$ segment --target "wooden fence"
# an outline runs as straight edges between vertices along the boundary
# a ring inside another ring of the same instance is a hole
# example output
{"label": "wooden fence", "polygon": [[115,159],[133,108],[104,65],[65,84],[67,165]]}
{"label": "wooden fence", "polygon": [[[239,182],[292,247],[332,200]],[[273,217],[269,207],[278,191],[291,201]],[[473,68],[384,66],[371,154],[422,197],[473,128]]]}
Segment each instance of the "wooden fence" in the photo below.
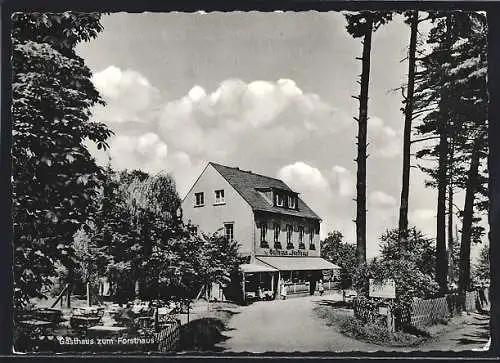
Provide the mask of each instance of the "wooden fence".
{"label": "wooden fence", "polygon": [[478,298],[478,291],[465,292],[465,295],[451,294],[444,297],[426,300],[418,299],[412,303],[410,319],[410,325],[418,328],[422,328],[436,323],[443,319],[454,316],[461,311],[467,311],[465,312],[475,311]]}
{"label": "wooden fence", "polygon": [[162,330],[157,333],[155,333],[155,337],[158,345],[158,352],[173,352],[179,349],[180,343],[180,329],[181,325],[179,320],[175,320],[166,324]]}
{"label": "wooden fence", "polygon": [[[478,303],[480,304],[478,291],[470,291],[464,295],[450,294],[443,297],[432,299],[416,299],[412,302],[410,310],[396,314],[396,327],[400,329],[406,329],[410,327],[415,327],[421,329],[427,326],[438,323],[440,320],[451,317],[462,311],[475,311]],[[376,322],[381,321],[377,307],[374,305],[371,309],[365,305],[355,304],[354,312],[357,317],[366,322],[369,321]]]}

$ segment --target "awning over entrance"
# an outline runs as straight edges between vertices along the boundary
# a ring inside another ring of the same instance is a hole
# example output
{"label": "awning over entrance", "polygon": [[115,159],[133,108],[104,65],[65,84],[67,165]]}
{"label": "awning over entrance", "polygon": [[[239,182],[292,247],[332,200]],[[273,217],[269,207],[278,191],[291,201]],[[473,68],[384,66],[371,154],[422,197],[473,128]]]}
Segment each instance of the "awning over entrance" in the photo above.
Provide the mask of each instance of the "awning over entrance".
{"label": "awning over entrance", "polygon": [[270,266],[265,265],[251,264],[242,264],[239,266],[239,270],[246,273],[265,272],[276,272],[279,271]]}
{"label": "awning over entrance", "polygon": [[318,257],[255,257],[260,261],[281,271],[288,271],[311,270],[327,270],[340,269],[340,267],[322,258]]}

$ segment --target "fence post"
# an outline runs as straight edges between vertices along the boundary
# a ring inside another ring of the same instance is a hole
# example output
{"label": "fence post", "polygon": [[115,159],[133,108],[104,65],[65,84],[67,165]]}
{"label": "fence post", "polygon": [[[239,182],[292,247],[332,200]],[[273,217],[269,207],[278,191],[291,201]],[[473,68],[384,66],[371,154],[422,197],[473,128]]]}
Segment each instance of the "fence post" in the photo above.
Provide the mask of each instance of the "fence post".
{"label": "fence post", "polygon": [[394,318],[392,310],[392,305],[388,305],[387,312],[387,317],[386,315],[387,321],[387,327],[388,331],[392,333],[395,332]]}

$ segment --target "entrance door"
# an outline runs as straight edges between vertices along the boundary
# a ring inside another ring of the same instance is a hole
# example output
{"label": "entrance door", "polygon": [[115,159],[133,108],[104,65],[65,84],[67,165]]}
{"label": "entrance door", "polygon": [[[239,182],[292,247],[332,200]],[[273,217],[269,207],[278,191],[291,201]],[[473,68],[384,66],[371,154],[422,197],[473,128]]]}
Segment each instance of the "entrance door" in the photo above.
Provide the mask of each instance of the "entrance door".
{"label": "entrance door", "polygon": [[316,287],[316,282],[313,276],[309,281],[309,291],[310,295],[314,295],[314,294]]}

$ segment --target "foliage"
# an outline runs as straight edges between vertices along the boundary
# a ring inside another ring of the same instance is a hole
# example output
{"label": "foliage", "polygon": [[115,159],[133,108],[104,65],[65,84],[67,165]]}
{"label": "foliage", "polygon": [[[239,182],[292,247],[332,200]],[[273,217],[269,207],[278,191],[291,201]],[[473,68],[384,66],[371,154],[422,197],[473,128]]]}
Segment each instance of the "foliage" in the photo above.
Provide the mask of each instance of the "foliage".
{"label": "foliage", "polygon": [[327,237],[321,242],[321,257],[341,267],[340,274],[341,286],[343,290],[351,287],[353,275],[356,269],[356,246],[343,241],[343,235],[338,231],[334,231],[329,233]]}
{"label": "foliage", "polygon": [[473,275],[472,279],[475,284],[480,285],[490,280],[490,261],[489,254],[490,252],[489,245],[484,245],[481,249],[478,261],[474,267],[473,271]]}
{"label": "foliage", "polygon": [[424,338],[402,332],[395,332],[393,333],[389,332],[387,328],[380,324],[369,322],[365,323],[349,315],[341,324],[340,329],[342,333],[348,336],[368,342],[380,345],[393,346],[410,346],[418,344],[422,342]]}
{"label": "foliage", "polygon": [[414,335],[402,332],[398,332],[390,333],[384,325],[380,323],[376,323],[364,322],[352,316],[347,316],[330,307],[323,306],[319,306],[314,308],[315,313],[321,318],[326,320],[328,325],[336,328],[343,334],[350,337],[370,343],[386,346],[412,346],[418,344],[424,340],[424,337]]}
{"label": "foliage", "polygon": [[395,229],[387,232],[381,236],[381,258],[376,258],[369,263],[359,266],[353,277],[354,286],[358,292],[359,299],[367,298],[369,290],[369,279],[380,281],[387,279],[394,279],[396,287],[396,298],[393,303],[393,310],[396,315],[401,315],[407,312],[414,298],[424,299],[434,297],[439,289],[433,275],[433,263],[432,259],[433,251],[430,241],[424,238],[420,232],[413,228],[406,233],[407,239],[400,239],[399,230]]}
{"label": "foliage", "polygon": [[31,297],[44,297],[42,292],[55,274],[54,264],[58,261],[67,266],[72,266],[72,250],[70,245],[73,235],[93,212],[95,192],[102,174],[83,142],[87,140],[95,142],[99,148],[107,148],[106,140],[112,133],[103,124],[90,121],[90,108],[96,104],[103,102],[90,80],[91,72],[75,53],[74,48],[77,43],[94,38],[101,29],[99,14],[84,14],[68,12],[61,14],[17,13],[12,16],[12,87],[13,143],[12,148],[13,180],[13,210],[15,298],[15,306],[25,305]]}
{"label": "foliage", "polygon": [[238,253],[239,244],[235,241],[228,240],[225,236],[218,232],[215,233],[211,235],[202,234],[202,241],[203,241],[199,274],[201,282],[207,286],[210,286],[213,282],[227,287],[230,281],[230,273],[237,270],[240,263]]}
{"label": "foliage", "polygon": [[435,248],[432,240],[427,238],[419,231],[415,227],[411,227],[407,232],[402,235],[407,237],[400,238],[399,230],[395,229],[386,231],[381,237],[380,250],[383,261],[390,260],[404,260],[414,262],[422,273],[430,275],[434,275]]}
{"label": "foliage", "polygon": [[132,288],[135,277],[133,273],[133,269],[137,264],[137,243],[138,237],[137,233],[132,224],[132,216],[125,202],[125,198],[124,189],[120,181],[120,175],[114,172],[109,165],[105,171],[104,179],[100,186],[99,193],[95,201],[97,210],[95,216],[90,238],[96,247],[101,249],[108,257],[108,263],[97,266],[98,276],[106,275],[115,282],[119,289],[116,293],[120,296],[129,292]]}
{"label": "foliage", "polygon": [[107,275],[118,289],[117,294],[120,300],[134,297],[135,283],[139,281],[139,296],[146,299],[179,297],[192,298],[202,286],[208,285],[212,282],[226,283],[231,272],[237,269],[238,262],[237,243],[228,241],[218,234],[208,236],[198,233],[195,226],[182,223],[180,216],[180,199],[177,193],[174,180],[167,174],[149,175],[139,171],[127,171],[115,172],[108,166],[106,173],[106,179],[102,186],[100,194],[98,216],[94,225],[92,239],[98,246],[103,247],[111,262],[105,266],[101,264],[100,273]]}
{"label": "foliage", "polygon": [[[459,215],[462,219],[461,270],[459,286],[466,286],[469,276],[470,242],[481,240],[484,230],[477,223],[481,219],[475,214],[486,208],[487,188],[486,158],[488,145],[486,128],[488,119],[487,106],[488,102],[486,73],[487,67],[487,30],[486,17],[483,13],[454,11],[450,12],[430,12],[429,17],[433,23],[427,41],[427,52],[418,60],[417,85],[415,97],[416,113],[421,119],[416,128],[418,134],[424,137],[419,139],[426,141],[439,139],[439,142],[426,142],[422,148],[416,152],[420,169],[430,176],[425,185],[438,188],[437,208],[436,263],[436,278],[440,283],[442,290],[446,290],[446,244],[445,239],[446,189],[465,189],[466,195],[464,206]],[[448,213],[455,213],[449,209]]]}
{"label": "foliage", "polygon": [[370,31],[376,31],[380,26],[385,24],[392,20],[393,12],[371,11],[362,11],[360,12],[347,12],[344,14],[347,21],[346,29],[349,34],[355,38],[363,37],[366,33],[368,29],[367,26],[371,23],[373,27]]}
{"label": "foliage", "polygon": [[[441,13],[429,13],[434,22],[427,43],[432,50],[418,61],[419,71],[417,76],[416,103],[417,113],[422,117],[416,128],[417,133],[425,138],[440,135],[440,125],[446,123],[443,131],[447,133],[450,145],[450,152],[448,164],[447,182],[462,189],[466,189],[467,179],[467,166],[470,162],[473,145],[479,139],[481,143],[481,164],[480,181],[477,187],[478,195],[475,205],[477,211],[484,211],[488,207],[484,200],[488,197],[486,164],[487,150],[487,135],[485,131],[488,116],[487,109],[488,102],[486,73],[487,69],[487,37],[485,16],[479,13],[469,12],[461,12]],[[420,162],[419,168],[430,176],[427,186],[436,187],[437,169],[428,164],[435,161],[440,147],[434,143],[428,143],[415,153]],[[474,226],[473,240],[478,241],[484,231],[479,225]],[[476,217],[475,222],[480,221]]]}
{"label": "foliage", "polygon": [[87,233],[82,228],[75,233],[73,240],[73,246],[75,257],[75,265],[73,281],[78,280],[83,283],[92,282],[97,281],[99,268],[100,266],[107,265],[110,261],[109,256],[105,252],[106,247],[97,247],[89,237]]}

